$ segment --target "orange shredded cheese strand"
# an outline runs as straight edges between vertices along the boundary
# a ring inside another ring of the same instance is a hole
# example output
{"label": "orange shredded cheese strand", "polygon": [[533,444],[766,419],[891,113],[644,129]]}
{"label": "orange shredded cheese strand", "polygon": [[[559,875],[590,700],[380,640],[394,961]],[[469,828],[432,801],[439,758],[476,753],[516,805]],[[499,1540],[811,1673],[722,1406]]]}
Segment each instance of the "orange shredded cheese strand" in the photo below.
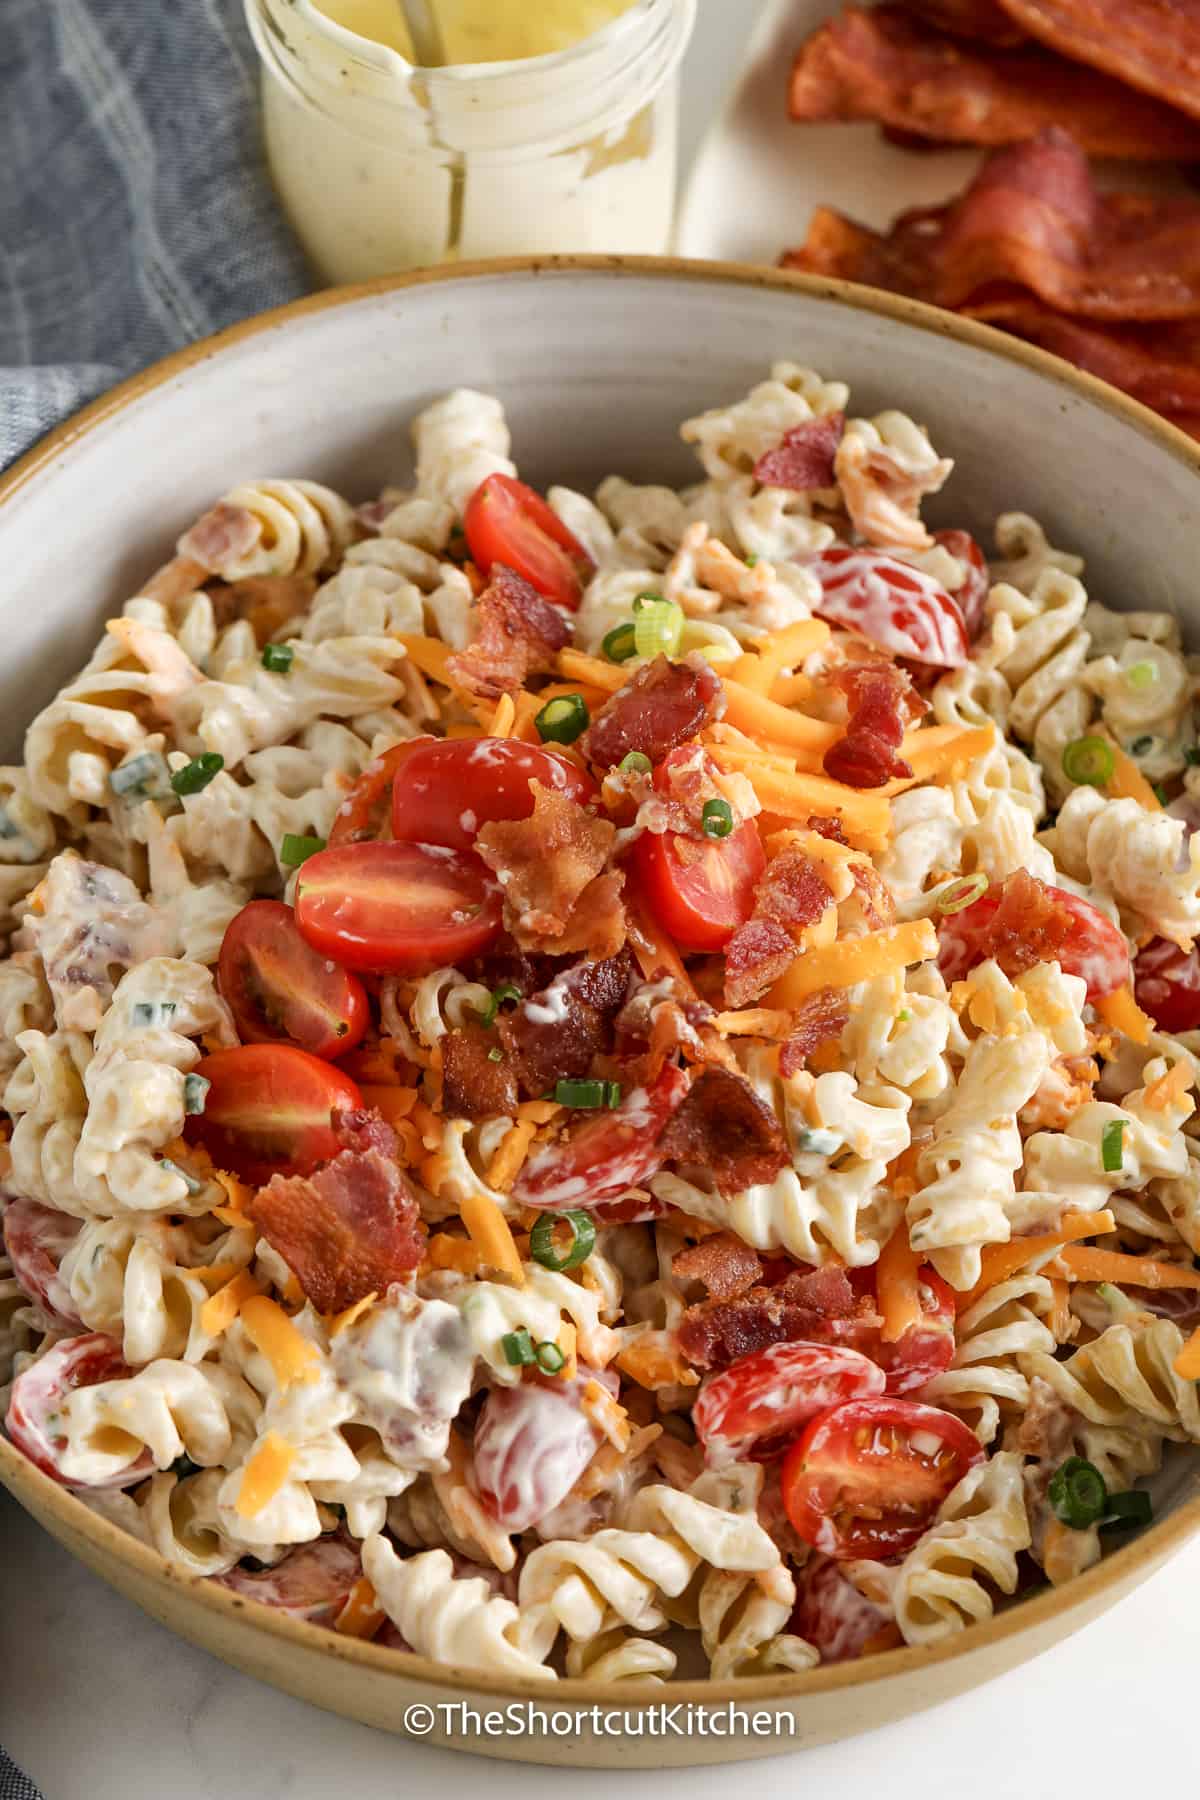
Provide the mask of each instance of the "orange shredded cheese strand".
{"label": "orange shredded cheese strand", "polygon": [[564,1358],[564,1363],[556,1378],[564,1380],[573,1380],[578,1372],[577,1349],[577,1332],[574,1323],[565,1319],[559,1327],[556,1342]]}
{"label": "orange shredded cheese strand", "polygon": [[275,1432],[268,1432],[245,1465],[234,1510],[242,1517],[252,1517],[262,1511],[283,1485],[296,1456],[296,1450]]}
{"label": "orange shredded cheese strand", "polygon": [[235,1278],[243,1270],[243,1265],[225,1262],[204,1266],[196,1266],[181,1272],[197,1278],[206,1286],[216,1289]]}
{"label": "orange shredded cheese strand", "polygon": [[434,1269],[451,1269],[466,1275],[478,1275],[482,1265],[479,1249],[470,1239],[457,1237],[447,1232],[439,1232],[430,1237],[427,1246],[427,1261]]}
{"label": "orange shredded cheese strand", "polygon": [[719,1013],[711,1020],[715,1028],[722,1036],[758,1036],[782,1040],[790,1034],[793,1022],[793,1015],[790,1011],[774,1010],[766,1008],[749,1008]]}
{"label": "orange shredded cheese strand", "polygon": [[357,1579],[334,1622],[333,1629],[341,1635],[363,1639],[373,1639],[387,1615],[379,1605],[375,1589],[365,1574]]}
{"label": "orange shredded cheese strand", "polygon": [[1035,1258],[1046,1255],[1075,1240],[1104,1234],[1115,1229],[1115,1220],[1109,1210],[1096,1213],[1066,1214],[1055,1232],[1010,1240],[1006,1243],[986,1246],[981,1253],[981,1277],[959,1303],[958,1312],[963,1312],[991,1287],[1009,1278]]}
{"label": "orange shredded cheese strand", "polygon": [[1192,1070],[1189,1062],[1181,1059],[1164,1074],[1144,1089],[1143,1104],[1150,1110],[1161,1111],[1183,1099],[1192,1083]]}
{"label": "orange shredded cheese strand", "polygon": [[351,1325],[375,1304],[378,1298],[377,1291],[372,1291],[337,1314],[326,1317],[326,1325],[331,1338],[337,1336]]}
{"label": "orange shredded cheese strand", "polygon": [[843,735],[842,727],[817,719],[783,706],[726,675],[724,681],[726,706],[725,717],[729,723],[757,740],[791,748],[823,752]]}
{"label": "orange shredded cheese strand", "polygon": [[385,1121],[394,1126],[409,1119],[418,1100],[416,1087],[387,1084],[360,1083],[359,1086],[365,1105],[378,1111]]}
{"label": "orange shredded cheese strand", "polygon": [[243,1304],[262,1292],[260,1285],[248,1270],[243,1270],[203,1304],[199,1317],[202,1331],[213,1338],[223,1334],[238,1316]]}
{"label": "orange shredded cheese strand", "polygon": [[451,686],[452,682],[446,664],[453,653],[452,648],[441,639],[418,634],[397,633],[397,641],[401,643],[417,669],[445,686]]}
{"label": "orange shredded cheese strand", "polygon": [[619,666],[570,648],[561,650],[558,657],[559,672],[569,680],[586,683],[610,695],[620,689],[629,678]]}
{"label": "orange shredded cheese strand", "polygon": [[1123,985],[1095,1002],[1096,1011],[1107,1026],[1141,1045],[1147,1044],[1154,1026],[1152,1020],[1138,1007],[1128,984]]}
{"label": "orange shredded cheese strand", "polygon": [[518,1106],[516,1115],[519,1120],[531,1121],[538,1126],[548,1123],[556,1117],[564,1110],[562,1104],[551,1100],[541,1099],[523,1102]]}
{"label": "orange shredded cheese strand", "polygon": [[[811,815],[839,817],[850,841],[858,848],[875,851],[886,848],[891,830],[890,806],[882,791],[855,790],[822,776],[806,772],[787,773],[771,766],[743,769],[764,811],[788,820],[805,820]],[[724,750],[718,746],[711,752],[719,767],[723,766]]]}
{"label": "orange shredded cheese strand", "polygon": [[769,691],[771,699],[780,704],[787,705],[802,705],[811,700],[817,691],[817,683],[811,678],[799,673],[777,675]]}
{"label": "orange shredded cheese strand", "polygon": [[635,901],[629,908],[630,926],[630,942],[645,979],[651,980],[660,969],[665,969],[679,985],[684,998],[699,999],[676,947],[650,916]]}
{"label": "orange shredded cheese strand", "polygon": [[783,628],[758,641],[752,651],[742,654],[729,670],[729,676],[765,696],[769,694],[773,683],[780,674],[826,643],[831,635],[829,624],[817,619],[807,619]]}
{"label": "orange shredded cheese strand", "polygon": [[1065,1247],[1054,1261],[1065,1270],[1068,1279],[1089,1282],[1107,1282],[1156,1289],[1200,1289],[1200,1271],[1177,1264],[1163,1263],[1150,1258],[1103,1250],[1088,1245]]}
{"label": "orange shredded cheese strand", "polygon": [[487,1265],[509,1276],[516,1286],[525,1286],[526,1275],[510,1226],[495,1201],[481,1192],[465,1195],[460,1204],[460,1214],[464,1225]]}
{"label": "orange shredded cheese strand", "polygon": [[1055,1339],[1060,1344],[1066,1342],[1071,1332],[1073,1323],[1070,1312],[1069,1303],[1070,1289],[1068,1281],[1064,1278],[1050,1277],[1050,1283],[1052,1294],[1052,1308],[1048,1322]]}
{"label": "orange shredded cheese strand", "polygon": [[1200,1380],[1200,1327],[1198,1327],[1187,1340],[1174,1363],[1174,1371],[1185,1380]]}
{"label": "orange shredded cheese strand", "polygon": [[855,939],[845,939],[799,956],[766,996],[771,1007],[795,1009],[810,995],[823,988],[846,989],[883,972],[900,969],[936,956],[938,945],[936,929],[928,919],[911,921]]}
{"label": "orange shredded cheese strand", "polygon": [[410,1116],[421,1136],[422,1141],[427,1149],[436,1150],[441,1146],[444,1133],[443,1120],[423,1101],[417,1100],[411,1109]]}
{"label": "orange shredded cheese strand", "polygon": [[654,1390],[676,1385],[699,1386],[699,1376],[665,1340],[665,1333],[647,1333],[619,1353],[616,1359],[617,1367],[639,1386]]}
{"label": "orange shredded cheese strand", "polygon": [[251,1188],[230,1172],[218,1169],[213,1171],[215,1179],[225,1193],[229,1202],[228,1209],[214,1209],[220,1217],[223,1210],[227,1210],[237,1216],[237,1222],[244,1225],[251,1223],[246,1216],[246,1206],[253,1196]]}
{"label": "orange shredded cheese strand", "polygon": [[911,1248],[906,1220],[902,1219],[881,1250],[877,1265],[876,1284],[877,1305],[883,1319],[881,1335],[885,1342],[896,1343],[907,1331],[921,1324],[922,1317],[917,1276],[922,1260],[921,1254]]}
{"label": "orange shredded cheese strand", "polygon": [[1131,797],[1148,810],[1155,811],[1162,810],[1161,803],[1150,784],[1135,763],[1107,732],[1100,733],[1109,745],[1113,758],[1113,772],[1104,786],[1105,795],[1110,798]]}
{"label": "orange shredded cheese strand", "polygon": [[619,1452],[624,1452],[629,1445],[631,1430],[628,1413],[601,1384],[593,1379],[586,1383],[580,1402],[581,1409],[591,1422]]}
{"label": "orange shredded cheese strand", "polygon": [[997,740],[996,727],[987,725],[973,728],[950,726],[929,727],[907,733],[902,743],[900,754],[913,771],[910,777],[894,779],[878,791],[889,797],[937,776],[946,779],[989,752]]}
{"label": "orange shredded cheese strand", "polygon": [[268,1360],[282,1390],[297,1382],[310,1382],[318,1377],[319,1361],[317,1350],[299,1331],[278,1303],[268,1297],[259,1295],[249,1299],[243,1304],[240,1315],[244,1329],[254,1345]]}
{"label": "orange shredded cheese strand", "polygon": [[501,1141],[487,1168],[486,1177],[488,1185],[503,1193],[510,1190],[527,1157],[536,1129],[535,1123],[528,1120],[518,1120],[510,1128]]}
{"label": "orange shredded cheese strand", "polygon": [[512,694],[504,693],[498,700],[492,713],[488,729],[491,736],[501,738],[511,735],[516,717],[516,707]]}

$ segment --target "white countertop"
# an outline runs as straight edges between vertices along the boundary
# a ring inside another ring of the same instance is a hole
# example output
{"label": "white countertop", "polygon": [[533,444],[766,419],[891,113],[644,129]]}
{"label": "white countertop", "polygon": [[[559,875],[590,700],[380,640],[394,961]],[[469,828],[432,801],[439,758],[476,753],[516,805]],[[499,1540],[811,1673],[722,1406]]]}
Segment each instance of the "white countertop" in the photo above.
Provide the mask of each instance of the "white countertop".
{"label": "white countertop", "polygon": [[[355,1800],[410,1800],[488,1785],[496,1800],[561,1793],[565,1780],[579,1800],[612,1793],[611,1775],[479,1761],[374,1732],[304,1706],[233,1671],[154,1624],[69,1557],[5,1495],[0,1494],[0,1740],[38,1782],[47,1800],[123,1800],[147,1792],[185,1800],[315,1800],[352,1792]],[[1177,1793],[1200,1781],[1200,1737],[1193,1725],[1200,1608],[1199,1542],[1109,1615],[1031,1665],[949,1705],[869,1737],[760,1764],[757,1780],[795,1783],[797,1792],[919,1800],[968,1785],[974,1800],[1019,1794],[1104,1800],[1168,1781]],[[682,149],[686,168],[733,72],[762,0],[700,0],[701,16],[685,70]],[[712,1768],[639,1777],[639,1791],[697,1800],[729,1792],[737,1772]]]}

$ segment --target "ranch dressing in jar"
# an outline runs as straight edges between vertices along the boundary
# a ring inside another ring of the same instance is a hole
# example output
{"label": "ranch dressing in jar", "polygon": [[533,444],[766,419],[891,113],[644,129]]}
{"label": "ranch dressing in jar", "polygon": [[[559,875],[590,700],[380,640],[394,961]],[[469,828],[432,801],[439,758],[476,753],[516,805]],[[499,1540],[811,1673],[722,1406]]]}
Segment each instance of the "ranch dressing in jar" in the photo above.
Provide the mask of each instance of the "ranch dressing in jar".
{"label": "ranch dressing in jar", "polygon": [[695,18],[692,0],[431,0],[446,62],[433,67],[417,65],[400,0],[246,0],[248,20],[262,59],[264,126],[269,164],[286,211],[319,274],[328,281],[349,281],[451,259],[511,254],[593,251],[659,252],[669,243],[674,197],[678,66]]}

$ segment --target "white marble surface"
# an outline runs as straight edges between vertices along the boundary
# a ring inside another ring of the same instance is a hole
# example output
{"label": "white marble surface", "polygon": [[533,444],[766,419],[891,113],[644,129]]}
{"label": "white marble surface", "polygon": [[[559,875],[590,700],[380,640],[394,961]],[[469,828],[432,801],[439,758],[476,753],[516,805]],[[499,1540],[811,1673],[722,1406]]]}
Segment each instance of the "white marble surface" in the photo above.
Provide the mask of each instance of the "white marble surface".
{"label": "white marble surface", "polygon": [[[611,1776],[478,1761],[386,1736],[320,1713],[232,1671],[156,1626],[71,1559],[6,1497],[0,1494],[0,1740],[40,1783],[47,1800],[127,1800],[140,1794],[166,1794],[173,1800],[320,1800],[352,1791],[356,1800],[411,1800],[486,1787],[497,1798],[559,1794],[566,1779],[580,1800],[612,1792]],[[1102,1800],[1169,1779],[1176,1793],[1200,1783],[1200,1738],[1191,1727],[1200,1613],[1200,1548],[1196,1544],[1110,1615],[1037,1662],[957,1702],[866,1738],[761,1765],[755,1779],[793,1785],[798,1793],[887,1794],[889,1800],[926,1800],[931,1792],[969,1790],[980,1800],[1072,1793]],[[761,0],[701,0],[701,19],[685,72],[683,150],[688,163],[731,77]],[[714,1768],[638,1777],[638,1790],[697,1800],[728,1793],[738,1774]]]}

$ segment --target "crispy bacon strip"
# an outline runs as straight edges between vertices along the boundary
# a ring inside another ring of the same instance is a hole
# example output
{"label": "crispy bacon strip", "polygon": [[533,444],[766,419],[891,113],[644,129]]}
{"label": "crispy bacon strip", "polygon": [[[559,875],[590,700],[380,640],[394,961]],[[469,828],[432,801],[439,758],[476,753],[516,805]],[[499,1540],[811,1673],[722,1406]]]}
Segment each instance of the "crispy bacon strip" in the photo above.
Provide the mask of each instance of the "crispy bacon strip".
{"label": "crispy bacon strip", "polygon": [[513,1064],[504,1057],[500,1037],[496,1031],[485,1030],[481,1024],[471,1023],[447,1032],[441,1040],[443,1092],[442,1107],[448,1117],[478,1119],[513,1113],[518,1100],[518,1080]]}
{"label": "crispy bacon strip", "polygon": [[785,971],[797,953],[796,937],[823,914],[831,900],[830,888],[819,867],[795,847],[782,851],[771,860],[757,889],[753,917],[735,931],[725,949],[725,998],[728,1008],[741,1008],[756,1002]]}
{"label": "crispy bacon strip", "polygon": [[928,709],[905,672],[894,665],[883,663],[856,663],[834,670],[827,679],[830,685],[845,695],[848,711],[846,734],[826,751],[822,764],[827,775],[849,786],[862,789],[884,786],[890,779],[908,777],[913,771],[898,754],[905,732]]}
{"label": "crispy bacon strip", "polygon": [[845,413],[835,412],[805,422],[790,429],[777,445],[760,456],[754,467],[754,479],[762,485],[806,492],[832,488],[836,481],[834,460],[845,426]]}
{"label": "crispy bacon strip", "polygon": [[1106,325],[1068,318],[1030,297],[1015,295],[993,298],[973,308],[974,314],[1075,364],[1177,422],[1200,413],[1200,322],[1190,321],[1150,326]]}
{"label": "crispy bacon strip", "polygon": [[794,1016],[791,1035],[781,1048],[779,1063],[780,1074],[786,1079],[804,1068],[809,1058],[822,1043],[839,1038],[849,1020],[849,1008],[845,991],[825,988],[807,997]]}
{"label": "crispy bacon strip", "polygon": [[752,1287],[761,1277],[762,1265],[758,1254],[732,1232],[718,1232],[676,1254],[672,1261],[672,1273],[681,1279],[700,1281],[715,1299],[730,1299]]}
{"label": "crispy bacon strip", "polygon": [[636,966],[627,950],[599,962],[585,962],[563,971],[545,988],[499,1019],[498,1036],[509,1058],[521,1091],[529,1097],[541,1096],[560,1078],[576,1078],[587,1074],[595,1058],[613,1047],[613,1022],[624,1002]]}
{"label": "crispy bacon strip", "polygon": [[814,213],[806,245],[783,256],[785,265],[862,281],[970,312],[985,309],[1000,283],[1029,291],[1053,308],[1077,318],[1109,322],[1182,320],[1200,318],[1200,201],[1190,196],[1097,192],[1085,156],[1067,133],[1054,127],[1023,144],[995,152],[963,195],[947,206],[919,209],[901,215],[884,237],[823,208]]}
{"label": "crispy bacon strip", "polygon": [[999,0],[1005,13],[1026,32],[1068,57],[1106,71],[1132,87],[1154,95],[1194,117],[1200,117],[1200,13],[1186,0],[1002,0]]}
{"label": "crispy bacon strip", "polygon": [[795,1271],[774,1287],[758,1286],[730,1300],[709,1299],[686,1309],[675,1332],[681,1349],[692,1363],[701,1368],[721,1368],[771,1344],[788,1341],[831,1342],[848,1335],[853,1323],[866,1322],[871,1302],[859,1302],[843,1269],[826,1268],[809,1272]]}
{"label": "crispy bacon strip", "polygon": [[553,672],[557,653],[570,641],[570,629],[560,613],[521,576],[500,562],[492,566],[491,577],[475,607],[472,639],[467,649],[447,659],[447,670],[453,681],[478,698],[494,699],[505,693],[517,693],[534,672]]}
{"label": "crispy bacon strip", "polygon": [[1091,155],[1146,160],[1194,159],[1200,146],[1200,129],[1180,112],[1134,93],[1115,79],[1031,43],[1019,49],[973,48],[914,19],[904,5],[887,4],[867,10],[851,6],[819,28],[798,51],[790,87],[790,115],[801,121],[873,120],[919,141],[994,146],[1021,143],[1066,119],[1080,148]]}
{"label": "crispy bacon strip", "polygon": [[781,1122],[743,1077],[727,1069],[710,1065],[703,1070],[670,1120],[659,1144],[664,1155],[682,1162],[699,1163],[711,1173],[722,1193],[737,1193],[751,1186],[771,1180],[790,1159]]}
{"label": "crispy bacon strip", "polygon": [[261,1233],[291,1267],[307,1297],[321,1313],[338,1313],[373,1292],[383,1293],[391,1283],[402,1281],[422,1261],[426,1236],[416,1197],[397,1164],[376,1148],[363,1151],[344,1150],[309,1177],[275,1175],[247,1204],[247,1212]]}
{"label": "crispy bacon strip", "polygon": [[998,0],[907,0],[908,10],[928,23],[949,34],[969,41],[986,43],[1001,47],[1010,47],[1022,41],[1024,34],[1020,28],[1005,12]]}
{"label": "crispy bacon strip", "polygon": [[672,750],[694,738],[706,724],[719,715],[723,699],[721,684],[710,663],[695,652],[682,661],[670,661],[662,654],[644,666],[599,710],[579,744],[587,759],[603,769],[615,766],[631,751],[642,752],[656,765]]}
{"label": "crispy bacon strip", "polygon": [[574,800],[533,781],[534,812],[525,820],[491,822],[479,831],[475,848],[503,885],[505,923],[521,949],[555,951],[582,950],[599,957],[614,956],[624,944],[625,924],[621,897],[623,874],[605,869],[617,834],[612,822],[594,817]]}
{"label": "crispy bacon strip", "polygon": [[998,907],[977,927],[973,920],[964,927],[964,915],[952,915],[943,922],[939,963],[946,980],[953,980],[976,963],[993,957],[1007,976],[1014,977],[1039,963],[1056,960],[1076,924],[1070,912],[1056,900],[1046,884],[1022,869],[1011,875],[989,893],[988,899],[998,899]]}

